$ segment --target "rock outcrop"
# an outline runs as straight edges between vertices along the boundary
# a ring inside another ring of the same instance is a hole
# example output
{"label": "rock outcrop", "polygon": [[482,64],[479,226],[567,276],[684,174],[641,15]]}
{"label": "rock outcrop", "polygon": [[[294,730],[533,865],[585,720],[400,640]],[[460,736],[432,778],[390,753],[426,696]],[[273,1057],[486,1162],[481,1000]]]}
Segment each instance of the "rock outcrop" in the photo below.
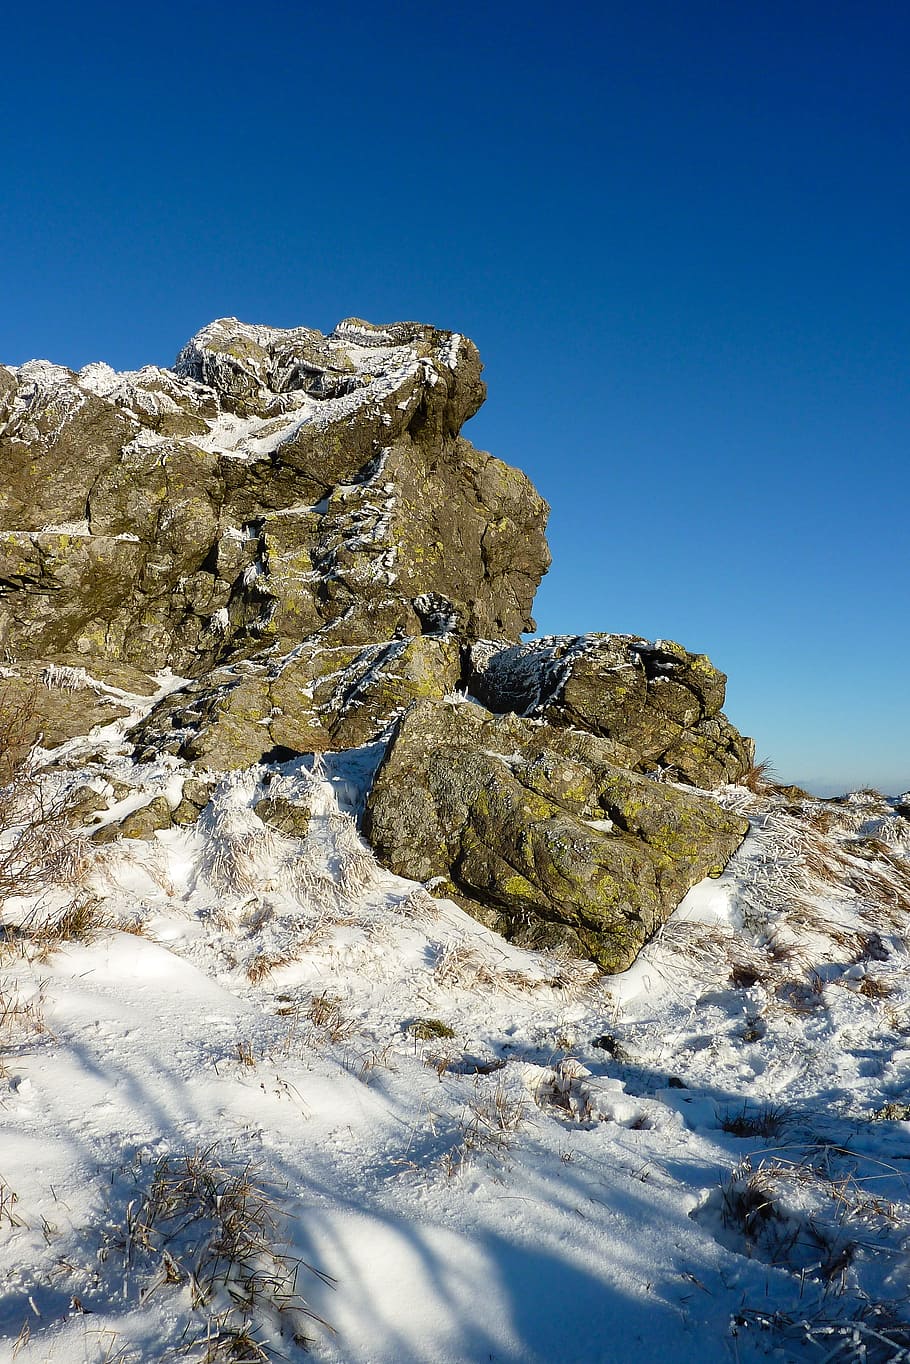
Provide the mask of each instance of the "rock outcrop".
{"label": "rock outcrop", "polygon": [[616,766],[617,750],[609,741],[573,730],[529,723],[513,716],[495,717],[471,703],[419,702],[410,707],[396,729],[369,796],[365,830],[380,858],[399,874],[436,883],[489,926],[526,946],[565,945],[613,972],[626,968],[690,887],[712,871],[718,874],[745,834],[748,822],[706,799],[645,778]]}
{"label": "rock outcrop", "polygon": [[303,328],[286,331],[223,320],[204,329],[182,351],[173,372],[150,367],[127,375],[93,364],[77,374],[40,360],[1,374],[0,395],[0,646],[18,658],[86,662],[124,662],[151,672],[166,667],[195,678],[223,660],[249,656],[272,644],[289,649],[320,630],[327,645],[362,645],[445,625],[473,638],[493,634],[514,638],[529,628],[532,597],[550,559],[543,534],[548,508],[525,476],[459,438],[460,425],[479,408],[485,394],[476,347],[462,337],[411,323],[383,329],[353,319],[328,336]]}
{"label": "rock outcrop", "polygon": [[[753,763],[754,750],[722,714],[726,678],[705,658],[674,643],[606,633],[525,642],[534,592],[550,561],[544,534],[548,509],[525,475],[472,446],[459,432],[485,398],[478,352],[467,338],[411,322],[382,327],[348,319],[327,336],[306,328],[281,330],[222,319],[205,328],[182,349],[174,367],[119,374],[99,363],[75,373],[42,360],[0,372],[0,633],[6,706],[24,717],[18,741],[53,745],[134,711],[138,694],[161,696],[129,734],[137,758],[187,762],[179,806],[162,799],[98,829],[95,838],[154,838],[156,830],[195,823],[219,772],[382,740],[388,747],[368,800],[364,828],[386,866],[442,888],[488,925],[532,945],[565,944],[612,970],[624,967],[697,879],[723,866],[746,827],[702,794],[667,782],[706,788],[738,779]],[[310,814],[285,808],[277,798],[262,802],[261,818],[288,837],[306,838]],[[186,680],[160,688],[154,676],[167,669]]]}

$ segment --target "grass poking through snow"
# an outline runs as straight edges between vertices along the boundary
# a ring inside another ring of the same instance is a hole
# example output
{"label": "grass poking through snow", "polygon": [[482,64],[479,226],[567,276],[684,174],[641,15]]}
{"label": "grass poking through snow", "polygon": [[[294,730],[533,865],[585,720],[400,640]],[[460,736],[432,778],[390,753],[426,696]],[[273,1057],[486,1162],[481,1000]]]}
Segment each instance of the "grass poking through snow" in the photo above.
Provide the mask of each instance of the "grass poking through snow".
{"label": "grass poking through snow", "polygon": [[329,1283],[329,1278],[291,1253],[283,1237],[281,1212],[249,1163],[239,1168],[222,1161],[216,1147],[209,1146],[162,1157],[152,1165],[140,1158],[130,1171],[140,1190],[127,1204],[121,1225],[108,1230],[106,1254],[120,1259],[127,1283],[140,1306],[156,1294],[173,1293],[179,1298],[185,1314],[181,1350],[200,1364],[262,1364],[285,1358],[288,1341],[306,1348],[313,1324],[328,1325],[310,1309],[297,1284],[302,1273],[310,1273]]}

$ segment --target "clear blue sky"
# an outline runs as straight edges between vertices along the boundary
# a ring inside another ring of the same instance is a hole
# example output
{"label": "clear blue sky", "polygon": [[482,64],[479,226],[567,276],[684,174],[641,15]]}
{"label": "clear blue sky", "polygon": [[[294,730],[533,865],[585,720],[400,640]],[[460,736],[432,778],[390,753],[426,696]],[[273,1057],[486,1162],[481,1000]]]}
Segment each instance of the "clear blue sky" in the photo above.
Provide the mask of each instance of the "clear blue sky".
{"label": "clear blue sky", "polygon": [[830,788],[872,783],[894,792],[910,787],[908,576],[910,281],[910,7],[902,3],[702,2],[462,5],[334,3],[46,3],[31,20],[24,6],[6,7],[0,27],[4,148],[0,172],[0,360],[15,364],[39,354],[74,367],[101,358],[119,368],[170,362],[186,338],[215,315],[328,329],[342,316],[424,320],[470,334],[486,361],[490,400],[465,434],[528,472],[551,502],[554,565],[537,598],[537,624],[548,633],[604,629],[670,637],[709,654],[730,676],[727,711],[783,776]]}

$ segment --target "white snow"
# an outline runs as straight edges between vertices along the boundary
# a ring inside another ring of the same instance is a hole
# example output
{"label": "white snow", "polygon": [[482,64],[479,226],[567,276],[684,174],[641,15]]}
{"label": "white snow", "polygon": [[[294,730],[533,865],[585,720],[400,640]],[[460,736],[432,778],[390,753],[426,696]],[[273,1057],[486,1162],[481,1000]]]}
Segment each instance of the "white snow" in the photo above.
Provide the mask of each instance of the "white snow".
{"label": "white snow", "polygon": [[[38,957],[10,929],[2,950],[0,1241],[6,1275],[0,1302],[0,1360],[154,1362],[183,1347],[201,1360],[205,1330],[248,1328],[281,1359],[307,1358],[290,1336],[303,1323],[314,1359],[329,1364],[604,1364],[629,1347],[644,1361],[898,1360],[910,1280],[910,1122],[872,1119],[886,1104],[910,1101],[910,982],[900,890],[908,843],[892,839],[892,861],[853,856],[856,827],[887,829],[900,818],[879,807],[831,807],[842,831],[820,842],[808,819],[731,787],[721,798],[751,815],[754,830],[721,877],[698,885],[629,972],[600,980],[589,963],[518,950],[444,900],[379,868],[353,824],[383,745],[226,776],[194,826],[80,850],[85,879],[103,915],[95,932]],[[245,1308],[238,1307],[242,1272],[206,1262],[201,1204],[143,1233],[153,1196],[177,1171],[214,1190],[210,1218],[244,1179],[270,1199],[278,1255]],[[110,820],[162,793],[174,807],[190,770],[172,758],[138,768],[119,756],[115,725],[104,773],[129,789],[103,818]],[[312,812],[306,840],[283,836],[255,814],[263,796],[306,803]],[[304,1261],[295,1285],[318,1320],[281,1311],[281,1266]],[[16,905],[20,924],[58,916],[68,897],[61,889]],[[194,1265],[210,1301],[194,1308],[187,1272]],[[840,877],[823,885],[817,864],[840,856]]]}
{"label": "white snow", "polygon": [[458,361],[458,353],[462,338],[459,333],[453,333],[442,349],[440,357],[442,362],[449,368],[454,371],[457,367]]}

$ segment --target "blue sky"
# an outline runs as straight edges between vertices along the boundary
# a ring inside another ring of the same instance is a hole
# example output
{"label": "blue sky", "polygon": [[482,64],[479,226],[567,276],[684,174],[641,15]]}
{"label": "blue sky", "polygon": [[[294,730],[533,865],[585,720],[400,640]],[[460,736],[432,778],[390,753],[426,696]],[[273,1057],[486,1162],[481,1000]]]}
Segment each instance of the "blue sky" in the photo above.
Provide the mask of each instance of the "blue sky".
{"label": "blue sky", "polygon": [[470,6],[268,3],[48,4],[31,20],[20,6],[5,11],[2,24],[4,153],[0,178],[0,361],[16,364],[38,354],[75,367],[100,358],[120,368],[171,361],[186,338],[215,315],[328,329],[342,316],[429,321],[470,334],[483,354],[491,397],[465,434],[528,472],[553,505],[550,538],[555,563],[537,598],[537,624],[548,633],[602,629],[669,637],[706,653],[730,675],[727,711],[782,775],[828,789],[871,783],[895,792],[910,787],[907,592],[910,125],[910,9],[898,3],[669,3]]}

